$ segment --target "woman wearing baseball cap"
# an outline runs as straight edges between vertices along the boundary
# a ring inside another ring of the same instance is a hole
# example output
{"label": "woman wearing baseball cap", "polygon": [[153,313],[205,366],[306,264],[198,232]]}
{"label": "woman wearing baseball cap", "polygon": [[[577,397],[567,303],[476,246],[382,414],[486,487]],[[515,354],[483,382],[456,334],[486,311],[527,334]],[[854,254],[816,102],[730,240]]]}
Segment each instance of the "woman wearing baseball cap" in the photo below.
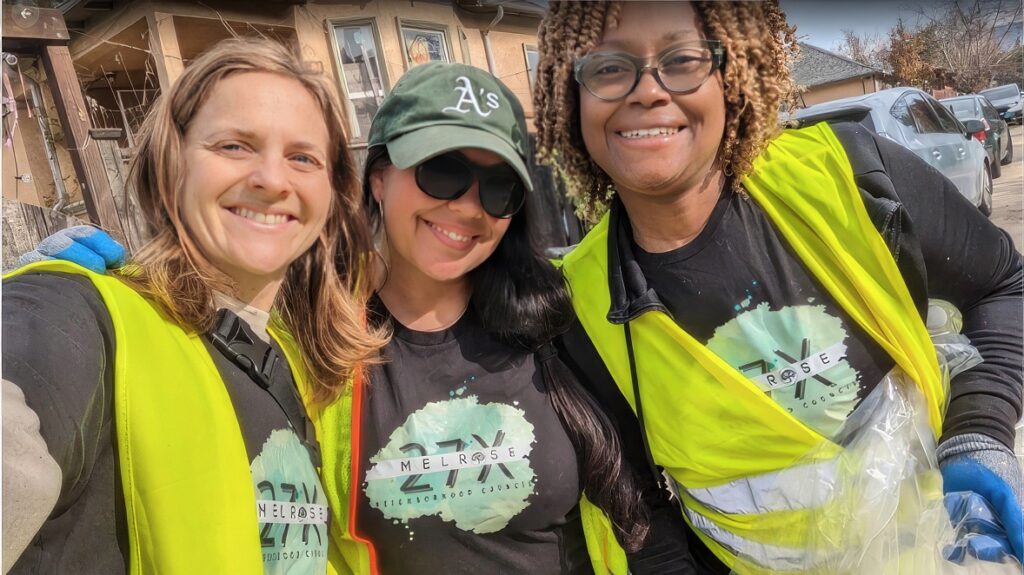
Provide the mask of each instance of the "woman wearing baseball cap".
{"label": "woman wearing baseball cap", "polygon": [[[601,413],[558,358],[552,341],[575,317],[560,275],[531,243],[527,130],[522,109],[514,94],[492,75],[467,65],[432,63],[414,68],[399,80],[380,107],[371,127],[364,185],[366,203],[385,263],[369,321],[392,328],[394,336],[383,352],[383,364],[372,368],[349,402],[335,404],[315,416],[325,454],[324,472],[330,501],[339,509],[332,534],[348,566],[358,573],[592,573],[627,573],[627,558],[622,549],[639,550],[648,524],[639,504],[639,487],[623,460],[612,422]],[[644,570],[643,561],[628,561],[634,573]]]}
{"label": "woman wearing baseball cap", "polygon": [[[371,126],[364,178],[364,199],[380,250],[377,294],[367,315],[373,329],[390,328],[394,335],[383,351],[383,363],[365,368],[337,402],[316,402],[313,390],[299,384],[321,445],[323,486],[331,510],[329,571],[360,574],[495,573],[567,574],[694,573],[683,537],[659,531],[656,545],[650,528],[671,506],[643,465],[642,446],[629,452],[642,459],[632,465],[625,461],[615,427],[558,357],[553,341],[575,318],[562,276],[532,243],[528,139],[523,111],[514,94],[496,78],[469,65],[433,63],[416,67],[401,78],[383,102]],[[317,536],[303,529],[293,537]]]}

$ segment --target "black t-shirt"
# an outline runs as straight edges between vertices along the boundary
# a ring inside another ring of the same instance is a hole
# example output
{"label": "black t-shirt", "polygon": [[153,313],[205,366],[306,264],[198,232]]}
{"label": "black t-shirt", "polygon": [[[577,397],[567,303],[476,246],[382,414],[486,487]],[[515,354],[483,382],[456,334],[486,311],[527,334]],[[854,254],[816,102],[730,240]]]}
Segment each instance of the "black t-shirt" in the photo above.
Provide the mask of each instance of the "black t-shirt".
{"label": "black t-shirt", "polygon": [[[11,571],[15,573],[127,573],[128,550],[122,489],[117,469],[116,443],[112,414],[114,352],[117,346],[109,313],[94,285],[82,276],[50,273],[28,273],[3,282],[3,376],[23,390],[27,404],[40,418],[40,432],[52,457],[60,465],[64,480],[56,507]],[[326,516],[326,499],[310,455],[275,400],[210,344],[206,345],[231,396],[247,449],[256,497],[265,572],[325,573],[327,542],[326,521],[289,522],[287,513],[295,506]],[[197,573],[202,571],[202,558],[196,557]]]}
{"label": "black t-shirt", "polygon": [[384,351],[385,363],[372,370],[362,421],[362,477],[357,514],[357,531],[374,543],[384,575],[406,575],[446,573],[592,573],[579,518],[580,476],[574,448],[546,393],[533,355],[501,343],[484,331],[471,310],[453,326],[440,332],[416,332],[394,322],[395,335]]}
{"label": "black t-shirt", "polygon": [[662,254],[647,253],[633,242],[632,251],[649,284],[678,325],[751,380],[796,418],[827,437],[833,436],[850,413],[892,367],[893,359],[844,311],[792,253],[763,212],[752,200],[724,191],[702,233],[689,244]]}

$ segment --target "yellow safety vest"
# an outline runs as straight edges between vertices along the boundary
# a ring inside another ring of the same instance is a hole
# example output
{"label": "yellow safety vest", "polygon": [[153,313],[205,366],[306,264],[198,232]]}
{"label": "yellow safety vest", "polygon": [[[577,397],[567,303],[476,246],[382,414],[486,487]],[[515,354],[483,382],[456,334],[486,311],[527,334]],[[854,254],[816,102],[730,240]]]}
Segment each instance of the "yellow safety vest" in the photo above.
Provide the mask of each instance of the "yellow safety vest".
{"label": "yellow safety vest", "polygon": [[[187,332],[165,316],[155,306],[117,278],[96,274],[69,262],[49,261],[24,266],[5,277],[35,272],[63,272],[89,277],[106,304],[115,332],[114,416],[129,535],[130,574],[263,573],[256,505],[247,452],[229,394],[199,335]],[[321,475],[330,511],[328,573],[378,574],[372,544],[355,536],[354,524],[357,492],[351,482],[358,463],[362,385],[349,385],[341,397],[326,407],[314,405],[297,343],[285,330],[274,329],[273,324],[267,329],[282,348],[317,430],[323,461]],[[608,517],[584,498],[581,502],[581,514],[589,554],[598,574],[626,575],[628,571],[624,550],[618,545]]]}
{"label": "yellow safety vest", "polygon": [[[263,567],[255,493],[244,441],[229,393],[200,336],[185,330],[163,314],[159,308],[115,277],[96,274],[69,262],[51,261],[27,265],[5,277],[36,272],[61,272],[85,276],[94,284],[109,311],[116,339],[113,409],[129,539],[129,572],[136,575],[153,573],[191,575],[197,573],[263,574]],[[296,383],[303,386],[302,361],[290,339],[270,330],[285,352]]]}
{"label": "yellow safety vest", "polygon": [[[841,448],[794,418],[747,378],[679,327],[666,313],[650,310],[629,322],[647,437],[654,460],[680,485],[685,518],[718,558],[741,573],[768,573],[806,564],[800,538],[807,533],[810,509],[831,504],[801,490],[799,483],[779,484],[778,473],[806,464],[814,477],[828,477]],[[929,423],[938,438],[946,397],[933,346],[892,256],[866,213],[844,150],[828,125],[824,123],[800,130],[787,131],[774,140],[758,159],[744,185],[804,264],[851,317],[893,358],[896,364],[920,388],[927,399]],[[608,282],[608,215],[561,263],[580,320],[627,401],[636,409],[624,327],[606,320],[611,303]]]}
{"label": "yellow safety vest", "polygon": [[[358,507],[360,464],[362,460],[360,434],[365,381],[361,375],[357,375],[340,398],[327,406],[317,406],[311,402],[312,391],[309,387],[300,388],[307,405],[307,410],[315,425],[322,452],[322,477],[329,506],[331,510],[329,573],[334,574],[370,575],[379,573],[375,549],[370,541],[357,536],[355,511]],[[587,548],[596,574],[628,575],[628,567],[625,553],[616,540],[610,521],[603,512],[584,497],[579,504]]]}

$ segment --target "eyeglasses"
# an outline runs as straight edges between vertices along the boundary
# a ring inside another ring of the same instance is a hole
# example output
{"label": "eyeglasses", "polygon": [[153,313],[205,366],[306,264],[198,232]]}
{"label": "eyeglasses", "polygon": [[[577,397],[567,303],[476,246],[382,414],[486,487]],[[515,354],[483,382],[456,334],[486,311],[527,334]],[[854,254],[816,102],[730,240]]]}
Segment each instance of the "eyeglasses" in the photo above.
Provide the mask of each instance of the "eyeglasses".
{"label": "eyeglasses", "polygon": [[719,40],[707,40],[668,48],[656,57],[656,66],[650,65],[648,59],[642,59],[627,53],[596,52],[575,61],[574,72],[576,81],[597,98],[609,101],[619,100],[632,92],[638,84],[643,73],[650,68],[661,87],[671,93],[686,93],[699,87],[717,70],[724,64],[725,52]]}
{"label": "eyeglasses", "polygon": [[478,180],[480,201],[485,212],[496,218],[509,218],[519,211],[525,201],[525,187],[520,177],[509,165],[504,163],[486,167],[473,164],[458,153],[448,153],[428,159],[417,166],[415,176],[417,184],[424,193],[436,199],[445,200],[454,200],[464,195]]}

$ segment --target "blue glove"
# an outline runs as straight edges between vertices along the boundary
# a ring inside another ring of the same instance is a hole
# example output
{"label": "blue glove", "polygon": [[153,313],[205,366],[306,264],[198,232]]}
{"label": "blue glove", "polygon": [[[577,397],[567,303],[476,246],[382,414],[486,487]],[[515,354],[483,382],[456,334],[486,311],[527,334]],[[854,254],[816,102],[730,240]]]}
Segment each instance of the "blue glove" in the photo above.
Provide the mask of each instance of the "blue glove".
{"label": "blue glove", "polygon": [[[1024,513],[1021,508],[1024,497],[1024,480],[1020,465],[1010,450],[995,439],[981,434],[965,434],[945,440],[937,449],[946,497],[947,509],[954,524],[960,525],[961,532],[969,532],[966,553],[986,561],[1000,561],[1007,555],[1014,555],[1019,562],[1024,562]],[[955,554],[949,559],[957,560]]]}
{"label": "blue glove", "polygon": [[63,260],[77,264],[101,275],[108,269],[122,266],[125,262],[125,249],[101,229],[86,225],[80,225],[61,230],[43,239],[35,249],[20,256],[19,265],[45,260]]}
{"label": "blue glove", "polygon": [[1004,562],[1011,554],[1012,547],[1000,520],[996,516],[994,511],[985,498],[971,491],[946,493],[944,502],[951,521],[957,529],[956,542],[945,549],[945,558],[950,561],[961,564],[970,557],[992,562]]}

